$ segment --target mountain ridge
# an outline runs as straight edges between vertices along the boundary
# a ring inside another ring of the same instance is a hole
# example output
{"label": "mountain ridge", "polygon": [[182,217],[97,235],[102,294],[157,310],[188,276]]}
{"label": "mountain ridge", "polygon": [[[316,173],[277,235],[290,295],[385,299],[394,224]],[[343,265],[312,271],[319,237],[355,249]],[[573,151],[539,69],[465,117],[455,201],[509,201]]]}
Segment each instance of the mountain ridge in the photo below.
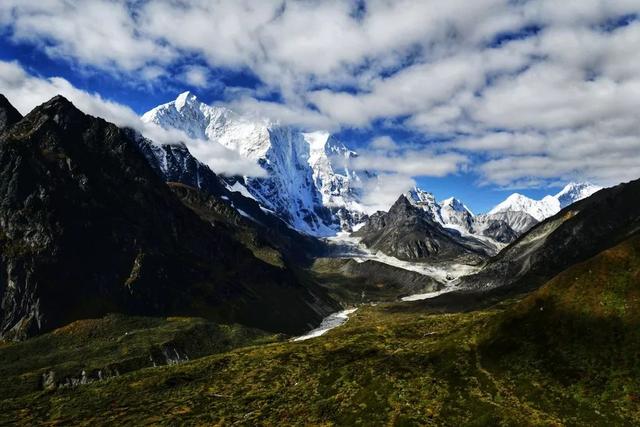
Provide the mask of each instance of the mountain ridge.
{"label": "mountain ridge", "polygon": [[[234,321],[279,331],[302,332],[337,306],[314,284],[301,284],[291,271],[270,265],[260,260],[223,230],[204,221],[182,203],[152,169],[127,132],[104,120],[85,115],[60,95],[36,108],[0,135],[0,222],[2,226],[0,258],[0,331],[4,338],[19,339],[46,331],[74,320],[99,316],[115,311],[141,315],[193,314],[216,320]],[[288,300],[293,305],[284,312]]]}

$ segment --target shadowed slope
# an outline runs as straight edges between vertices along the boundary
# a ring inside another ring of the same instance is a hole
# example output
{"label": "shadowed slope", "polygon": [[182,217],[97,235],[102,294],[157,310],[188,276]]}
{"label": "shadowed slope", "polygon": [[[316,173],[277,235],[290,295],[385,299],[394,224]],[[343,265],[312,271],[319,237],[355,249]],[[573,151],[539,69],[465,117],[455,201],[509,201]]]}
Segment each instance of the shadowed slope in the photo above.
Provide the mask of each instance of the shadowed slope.
{"label": "shadowed slope", "polygon": [[307,289],[286,269],[277,268],[261,261],[224,231],[213,227],[183,205],[149,166],[125,132],[103,120],[83,114],[64,98],[56,97],[28,114],[0,137],[0,244],[2,249],[0,276],[0,332],[7,337],[19,338],[51,329],[77,319],[96,317],[109,312],[120,312],[142,315],[194,315],[216,320],[238,322],[268,330],[296,333],[305,330],[335,308],[319,288]]}

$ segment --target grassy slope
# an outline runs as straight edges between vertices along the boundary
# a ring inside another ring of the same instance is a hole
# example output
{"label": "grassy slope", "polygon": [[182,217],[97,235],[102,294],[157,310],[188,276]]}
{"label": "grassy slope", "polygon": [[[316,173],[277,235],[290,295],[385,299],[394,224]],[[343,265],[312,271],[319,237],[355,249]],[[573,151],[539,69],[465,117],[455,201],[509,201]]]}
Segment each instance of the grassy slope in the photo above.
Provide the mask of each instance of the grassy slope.
{"label": "grassy slope", "polygon": [[178,317],[164,318],[132,317],[120,315],[109,315],[103,318],[77,321],[49,333],[18,343],[4,343],[0,348],[0,399],[10,396],[26,395],[42,389],[42,374],[54,371],[57,383],[64,383],[66,378],[81,378],[83,369],[89,378],[98,378],[98,370],[103,376],[119,375],[156,364],[161,365],[168,363],[163,349],[173,358],[178,354],[182,358],[194,358],[229,350],[235,347],[272,342],[280,338],[263,332],[237,325],[220,325],[202,319]]}
{"label": "grassy slope", "polygon": [[488,310],[451,314],[404,312],[397,306],[362,307],[346,325],[316,339],[298,343],[277,343],[238,349],[173,366],[146,369],[71,390],[40,392],[1,402],[0,421],[54,421],[62,424],[85,423],[202,423],[283,425],[296,423],[352,425],[630,425],[640,423],[639,321],[640,265],[640,239],[634,238],[566,271],[523,300],[507,302]]}
{"label": "grassy slope", "polygon": [[621,416],[640,424],[640,237],[636,236],[585,262],[575,265],[557,276],[500,317],[486,334],[482,346],[484,364],[494,370],[498,376],[509,379],[509,384],[526,398],[538,402],[541,407],[554,404],[554,400],[567,402],[561,409],[565,417],[588,420],[593,424],[603,423],[605,419],[613,420]]}

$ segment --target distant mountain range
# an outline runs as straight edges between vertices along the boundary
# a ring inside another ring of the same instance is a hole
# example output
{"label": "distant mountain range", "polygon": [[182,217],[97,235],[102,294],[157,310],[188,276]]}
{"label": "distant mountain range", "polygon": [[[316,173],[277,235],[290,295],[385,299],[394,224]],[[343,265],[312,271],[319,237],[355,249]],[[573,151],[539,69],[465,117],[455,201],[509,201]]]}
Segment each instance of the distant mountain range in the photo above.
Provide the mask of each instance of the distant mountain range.
{"label": "distant mountain range", "polygon": [[[225,178],[228,188],[255,199],[262,207],[274,212],[288,224],[301,232],[315,236],[329,236],[341,231],[350,231],[363,225],[367,217],[366,209],[362,202],[362,180],[373,176],[367,172],[362,176],[348,168],[348,161],[359,155],[327,132],[304,133],[292,127],[284,126],[266,119],[258,119],[240,115],[226,108],[206,105],[190,92],[184,92],[173,101],[154,108],[142,116],[142,122],[153,123],[167,129],[177,129],[183,131],[191,138],[215,142],[262,166],[267,176],[258,178],[248,176]],[[556,195],[537,200],[515,193],[484,215],[474,215],[461,201],[452,197],[438,204],[432,194],[417,188],[404,195],[411,203],[430,213],[434,221],[449,230],[478,238],[491,239],[498,245],[508,243],[538,222],[556,213],[562,208],[592,194],[601,188],[588,183],[570,183]],[[180,148],[154,148],[146,151],[156,156],[159,167],[169,164],[178,169],[181,162],[173,158]],[[182,162],[184,168],[195,167]]]}
{"label": "distant mountain range", "polygon": [[573,182],[568,184],[559,192],[553,196],[548,195],[540,200],[534,200],[518,193],[512,194],[504,201],[495,206],[488,214],[493,214],[503,212],[526,212],[538,221],[541,221],[556,214],[563,208],[569,205],[587,197],[603,188],[586,182],[578,183]]}

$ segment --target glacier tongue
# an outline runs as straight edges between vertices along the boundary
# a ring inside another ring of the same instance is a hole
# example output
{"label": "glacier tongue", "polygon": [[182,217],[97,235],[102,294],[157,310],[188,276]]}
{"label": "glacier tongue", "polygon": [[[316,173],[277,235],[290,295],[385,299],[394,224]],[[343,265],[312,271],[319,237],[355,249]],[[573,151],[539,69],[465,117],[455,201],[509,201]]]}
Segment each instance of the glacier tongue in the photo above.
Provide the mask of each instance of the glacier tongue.
{"label": "glacier tongue", "polygon": [[295,228],[306,233],[319,236],[333,235],[340,230],[350,230],[352,226],[362,221],[365,216],[365,210],[359,202],[362,183],[359,176],[347,167],[348,160],[357,155],[326,132],[302,133],[296,129],[263,119],[244,117],[226,108],[207,105],[201,102],[191,92],[183,92],[175,100],[152,109],[141,117],[144,122],[154,123],[164,128],[174,128],[185,132],[189,137],[217,143],[260,165],[266,172],[266,177],[234,177],[233,182],[240,180],[252,197],[265,207],[273,211]]}

